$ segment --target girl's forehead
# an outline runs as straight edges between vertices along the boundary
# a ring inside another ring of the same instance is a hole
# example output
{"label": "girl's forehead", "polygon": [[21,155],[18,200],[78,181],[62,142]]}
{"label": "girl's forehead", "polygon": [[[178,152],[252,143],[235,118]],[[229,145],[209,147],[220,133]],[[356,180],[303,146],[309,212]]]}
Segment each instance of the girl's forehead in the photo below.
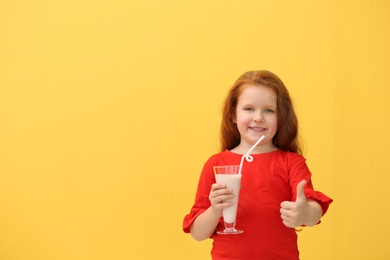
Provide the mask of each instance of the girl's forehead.
{"label": "girl's forehead", "polygon": [[275,91],[271,88],[267,86],[259,85],[247,84],[245,84],[241,86],[241,90],[239,95],[238,100],[246,99],[257,100],[255,99],[273,101],[277,102],[276,101],[277,97]]}

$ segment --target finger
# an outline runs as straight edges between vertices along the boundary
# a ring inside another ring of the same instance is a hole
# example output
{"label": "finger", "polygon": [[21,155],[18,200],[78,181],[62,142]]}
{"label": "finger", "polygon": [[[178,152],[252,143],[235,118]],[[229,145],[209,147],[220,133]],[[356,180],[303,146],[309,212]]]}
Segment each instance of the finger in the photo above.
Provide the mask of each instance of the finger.
{"label": "finger", "polygon": [[219,195],[222,195],[228,193],[226,190],[226,185],[221,183],[214,183],[213,185],[212,183],[211,189],[209,195],[209,199],[211,199]]}
{"label": "finger", "polygon": [[230,195],[234,195],[233,192],[233,190],[229,188],[222,188],[224,189],[219,189],[211,192],[211,196],[215,197],[219,196]]}
{"label": "finger", "polygon": [[296,214],[294,210],[292,210],[280,209],[280,214],[281,218],[285,220],[294,221],[295,218],[296,220]]}
{"label": "finger", "polygon": [[283,224],[287,227],[290,228],[294,228],[295,226],[291,223],[289,221],[283,220]]}
{"label": "finger", "polygon": [[214,190],[222,189],[226,188],[226,185],[223,183],[214,183],[213,185],[212,183],[211,190],[212,191],[216,191]]}
{"label": "finger", "polygon": [[218,196],[226,194],[225,185],[226,184],[219,183],[215,183],[213,184],[212,184],[210,192],[208,197],[210,201],[212,204],[219,203],[222,201],[218,198]]}
{"label": "finger", "polygon": [[294,227],[298,226],[296,219],[292,216],[291,217],[288,213],[287,215],[281,214],[281,218],[284,225],[290,228],[294,228]]}
{"label": "finger", "polygon": [[292,214],[292,210],[288,210],[281,208],[280,211],[281,215],[280,216],[284,225],[287,227],[292,228],[295,226],[294,223],[294,218]]}
{"label": "finger", "polygon": [[294,202],[287,201],[283,201],[280,205],[281,208],[287,210],[291,210],[293,208]]}
{"label": "finger", "polygon": [[284,216],[288,217],[286,216],[290,216],[289,215],[290,210],[285,209],[281,208],[280,211],[280,213],[282,217]]}
{"label": "finger", "polygon": [[209,198],[211,203],[214,204],[219,204],[224,202],[228,202],[234,198],[234,194],[233,194],[231,189],[220,189],[210,192]]}
{"label": "finger", "polygon": [[305,201],[306,199],[305,192],[304,194],[304,189],[306,184],[306,180],[302,180],[297,186],[297,201]]}
{"label": "finger", "polygon": [[216,197],[215,196],[216,201],[220,202],[218,203],[223,203],[232,202],[233,197],[234,199],[234,194],[229,194],[225,195],[220,195]]}
{"label": "finger", "polygon": [[288,227],[292,227],[293,226],[292,222],[293,224],[293,219],[288,216],[287,216],[283,214],[281,214],[281,218],[284,225]]}
{"label": "finger", "polygon": [[215,201],[214,200],[211,204],[213,208],[214,207],[221,210],[225,208],[230,207],[234,204],[232,200],[227,200],[229,201],[223,200],[225,201],[220,201],[219,198]]}

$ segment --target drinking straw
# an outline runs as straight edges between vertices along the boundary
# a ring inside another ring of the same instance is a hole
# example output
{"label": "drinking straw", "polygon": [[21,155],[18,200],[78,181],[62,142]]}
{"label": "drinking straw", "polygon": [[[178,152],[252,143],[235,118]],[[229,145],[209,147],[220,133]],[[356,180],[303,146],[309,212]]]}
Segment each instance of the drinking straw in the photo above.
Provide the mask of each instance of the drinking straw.
{"label": "drinking straw", "polygon": [[244,161],[244,157],[247,161],[247,162],[251,162],[253,161],[253,157],[250,154],[255,147],[266,137],[264,136],[265,135],[261,136],[257,142],[249,149],[247,153],[242,156],[239,169],[239,173],[237,174],[241,174],[243,163]]}

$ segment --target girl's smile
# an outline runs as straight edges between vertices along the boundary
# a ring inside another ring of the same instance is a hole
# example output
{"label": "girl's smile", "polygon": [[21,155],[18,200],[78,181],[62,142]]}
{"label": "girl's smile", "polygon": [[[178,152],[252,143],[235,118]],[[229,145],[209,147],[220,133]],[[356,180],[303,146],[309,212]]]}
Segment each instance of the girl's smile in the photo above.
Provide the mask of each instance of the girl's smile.
{"label": "girl's smile", "polygon": [[250,127],[248,128],[256,132],[263,132],[267,129],[266,128],[254,127]]}

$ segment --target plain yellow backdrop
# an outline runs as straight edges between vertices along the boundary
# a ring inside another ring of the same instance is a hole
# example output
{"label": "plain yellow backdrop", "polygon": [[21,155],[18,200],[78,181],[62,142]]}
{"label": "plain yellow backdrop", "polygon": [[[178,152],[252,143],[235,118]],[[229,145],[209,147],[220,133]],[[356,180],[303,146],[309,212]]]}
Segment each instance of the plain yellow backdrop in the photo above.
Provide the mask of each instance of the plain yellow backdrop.
{"label": "plain yellow backdrop", "polygon": [[390,58],[390,1],[233,1],[189,1],[167,0],[135,1],[43,0],[39,1],[0,1],[0,260],[50,260],[199,259],[208,259],[212,241],[196,242],[181,230],[182,220],[192,206],[199,174],[205,160],[219,149],[218,134],[222,103],[228,89],[239,75],[248,70],[267,69],[279,75],[290,90],[300,121],[300,130],[305,146],[305,154],[316,188],[333,198],[334,202],[320,225],[299,232],[301,259],[390,259],[390,239],[389,138],[390,85],[389,80]]}

